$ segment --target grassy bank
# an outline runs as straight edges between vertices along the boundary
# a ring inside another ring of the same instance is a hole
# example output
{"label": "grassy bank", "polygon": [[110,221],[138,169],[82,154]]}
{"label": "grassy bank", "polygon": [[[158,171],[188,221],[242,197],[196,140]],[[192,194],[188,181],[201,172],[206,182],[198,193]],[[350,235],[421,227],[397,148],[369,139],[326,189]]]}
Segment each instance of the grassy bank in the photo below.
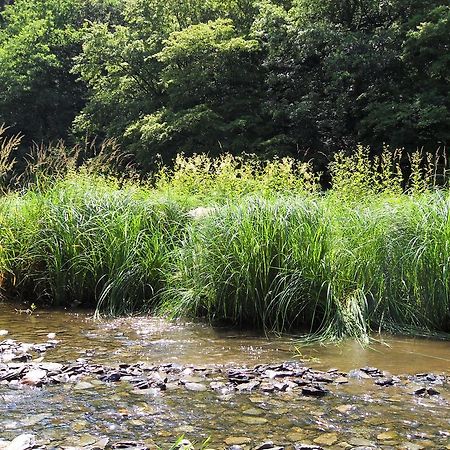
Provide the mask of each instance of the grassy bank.
{"label": "grassy bank", "polygon": [[333,188],[324,193],[320,191],[318,179],[308,164],[299,164],[287,159],[264,163],[225,156],[214,161],[200,155],[189,160],[180,156],[173,170],[163,169],[149,182],[125,182],[116,178],[94,175],[86,167],[61,174],[51,180],[31,184],[23,191],[5,193],[0,204],[0,275],[2,296],[55,305],[81,304],[97,308],[100,313],[116,314],[145,311],[174,316],[206,317],[212,321],[226,321],[242,326],[281,330],[300,330],[325,338],[352,336],[364,339],[371,330],[408,331],[450,331],[450,197],[448,189],[432,187],[438,175],[420,159],[408,179],[401,172],[393,155],[374,162],[361,150],[351,158],[340,155],[331,166]]}

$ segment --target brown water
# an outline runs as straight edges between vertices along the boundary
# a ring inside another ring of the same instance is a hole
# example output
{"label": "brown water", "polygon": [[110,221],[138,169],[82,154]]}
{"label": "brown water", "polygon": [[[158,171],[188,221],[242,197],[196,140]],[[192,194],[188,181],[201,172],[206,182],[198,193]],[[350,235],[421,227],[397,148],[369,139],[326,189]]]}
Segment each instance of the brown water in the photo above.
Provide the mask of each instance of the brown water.
{"label": "brown water", "polygon": [[[48,447],[81,446],[107,436],[111,442],[128,439],[157,443],[164,448],[181,435],[198,442],[210,437],[209,448],[225,448],[224,439],[232,436],[250,438],[250,446],[268,439],[288,446],[295,442],[310,442],[323,438],[330,443],[326,448],[360,448],[373,444],[374,448],[422,448],[445,449],[450,445],[450,392],[447,386],[438,386],[441,396],[427,398],[413,397],[405,387],[378,387],[370,380],[355,380],[347,385],[333,387],[331,394],[321,399],[311,399],[290,393],[274,394],[242,394],[222,398],[213,392],[192,393],[182,390],[170,391],[154,397],[135,393],[128,383],[99,384],[87,391],[77,391],[70,385],[14,390],[0,386],[0,438],[10,439],[20,433],[31,432],[47,442]],[[8,329],[10,338],[26,342],[44,342],[49,332],[56,332],[59,345],[44,356],[47,361],[72,361],[78,358],[111,365],[121,362],[145,361],[154,363],[173,362],[200,365],[218,364],[245,365],[291,360],[297,358],[295,337],[267,337],[225,329],[214,329],[202,324],[172,323],[152,318],[132,318],[96,321],[87,313],[50,312],[38,311],[31,315],[17,314],[10,305],[0,305],[0,329]],[[313,346],[299,348],[302,358],[309,360],[309,364],[325,369],[333,367],[346,371],[369,365],[397,374],[427,372],[450,374],[450,342],[381,336],[370,347],[364,348],[351,340],[336,346]]]}

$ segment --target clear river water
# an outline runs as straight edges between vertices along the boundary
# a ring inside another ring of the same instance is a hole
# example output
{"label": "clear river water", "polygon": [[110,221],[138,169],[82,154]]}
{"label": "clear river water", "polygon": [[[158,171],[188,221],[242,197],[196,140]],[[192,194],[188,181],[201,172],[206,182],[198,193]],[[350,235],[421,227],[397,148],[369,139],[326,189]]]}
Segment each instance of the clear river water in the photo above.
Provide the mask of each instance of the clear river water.
{"label": "clear river water", "polygon": [[[168,448],[181,435],[199,445],[209,438],[207,447],[211,449],[227,448],[235,442],[245,449],[269,440],[288,449],[299,443],[320,445],[323,449],[411,449],[450,449],[450,387],[446,384],[435,386],[440,395],[426,396],[411,395],[414,382],[393,386],[376,386],[373,380],[355,377],[348,383],[334,385],[329,395],[319,398],[302,396],[295,392],[264,393],[254,392],[230,395],[218,395],[215,391],[191,392],[181,388],[152,395],[147,392],[140,394],[126,382],[110,383],[91,382],[92,388],[77,390],[74,384],[51,385],[40,388],[0,386],[0,439],[9,440],[22,433],[33,433],[46,448],[90,448],[101,439],[108,439],[110,444],[126,441],[137,441],[151,448]],[[23,342],[38,343],[47,341],[47,333],[55,333],[58,345],[43,355],[47,362],[70,362],[81,358],[90,362],[109,365],[142,362],[157,364],[173,362],[185,365],[239,367],[296,360],[321,370],[333,368],[346,372],[366,366],[374,366],[396,375],[426,373],[450,375],[450,342],[443,340],[416,339],[385,335],[376,336],[371,346],[363,347],[355,341],[346,341],[338,345],[300,346],[294,336],[266,336],[224,328],[213,328],[204,324],[167,321],[149,317],[140,317],[94,320],[90,312],[46,311],[37,310],[32,314],[17,313],[12,305],[0,304],[0,329],[8,330],[8,338]]]}

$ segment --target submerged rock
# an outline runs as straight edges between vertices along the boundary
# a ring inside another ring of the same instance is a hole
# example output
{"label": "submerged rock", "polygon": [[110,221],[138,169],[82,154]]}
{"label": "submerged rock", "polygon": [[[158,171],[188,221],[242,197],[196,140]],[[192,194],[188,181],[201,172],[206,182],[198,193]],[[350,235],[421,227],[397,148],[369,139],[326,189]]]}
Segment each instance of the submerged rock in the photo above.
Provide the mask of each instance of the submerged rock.
{"label": "submerged rock", "polygon": [[351,411],[354,407],[355,406],[351,405],[347,404],[348,405],[341,405],[337,407],[336,406],[336,411],[337,410],[343,414],[346,414]]}
{"label": "submerged rock", "polygon": [[207,390],[207,387],[204,385],[200,383],[185,383],[185,388],[190,391],[201,392],[203,392]]}
{"label": "submerged rock", "polygon": [[338,437],[336,433],[326,433],[313,440],[315,444],[326,445],[330,446],[334,444],[338,441]]}
{"label": "submerged rock", "polygon": [[265,424],[269,421],[268,420],[262,417],[250,416],[243,416],[239,418],[239,421],[249,425],[260,425]]}
{"label": "submerged rock", "polygon": [[88,390],[94,388],[94,386],[92,383],[85,381],[80,381],[74,386],[74,390],[80,391],[83,390]]}
{"label": "submerged rock", "polygon": [[377,435],[377,439],[380,440],[384,441],[385,440],[397,440],[399,437],[398,433],[394,431],[387,431]]}
{"label": "submerged rock", "polygon": [[224,440],[225,444],[229,446],[233,446],[236,445],[238,446],[248,444],[251,442],[251,439],[247,437],[238,436],[236,437],[229,437]]}

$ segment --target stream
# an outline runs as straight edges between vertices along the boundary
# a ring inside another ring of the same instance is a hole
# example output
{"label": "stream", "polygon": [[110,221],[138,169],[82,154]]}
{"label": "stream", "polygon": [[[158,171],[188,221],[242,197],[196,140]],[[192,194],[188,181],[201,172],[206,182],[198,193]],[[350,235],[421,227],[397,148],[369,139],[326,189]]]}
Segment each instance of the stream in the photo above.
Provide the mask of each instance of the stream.
{"label": "stream", "polygon": [[[450,449],[450,387],[448,381],[440,382],[439,375],[450,377],[450,342],[379,335],[368,348],[350,340],[337,345],[300,346],[293,336],[270,337],[226,328],[214,328],[202,323],[170,322],[158,318],[140,317],[94,320],[91,312],[45,311],[38,310],[30,314],[18,313],[12,305],[0,303],[0,330],[7,330],[9,334],[0,338],[36,344],[48,341],[48,333],[55,333],[56,346],[42,353],[40,360],[58,363],[81,362],[109,366],[143,364],[180,366],[196,382],[196,368],[220,368],[224,370],[274,364],[290,361],[324,372],[332,368],[349,374],[347,382],[330,382],[327,395],[318,397],[303,395],[295,389],[285,389],[275,392],[252,391],[223,394],[210,389],[190,391],[181,385],[162,391],[149,389],[137,390],[127,381],[109,383],[90,377],[86,384],[72,382],[35,387],[16,384],[0,384],[0,440],[10,441],[22,433],[35,434],[38,445],[47,448],[158,448],[168,449],[181,435],[199,447],[208,439],[207,448],[253,448],[268,441],[285,448],[364,449]],[[401,382],[390,385],[377,385],[372,378],[359,376],[363,367],[372,367],[400,376]],[[413,391],[431,385],[438,395],[415,395]],[[409,376],[420,373],[425,381],[421,383]]]}

